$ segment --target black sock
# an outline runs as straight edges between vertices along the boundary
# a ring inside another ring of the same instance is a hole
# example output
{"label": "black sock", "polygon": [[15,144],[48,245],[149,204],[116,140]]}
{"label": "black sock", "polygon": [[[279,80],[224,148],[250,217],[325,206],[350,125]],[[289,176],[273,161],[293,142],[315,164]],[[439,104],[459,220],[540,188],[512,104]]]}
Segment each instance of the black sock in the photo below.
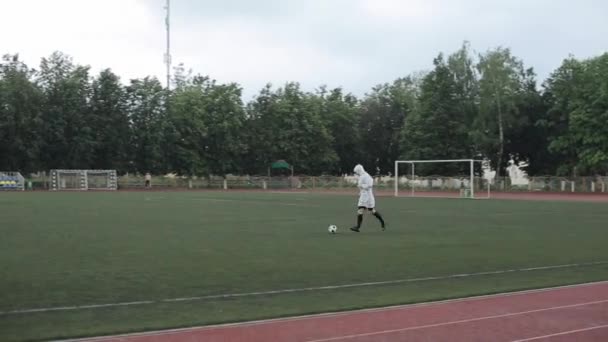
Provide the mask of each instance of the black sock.
{"label": "black sock", "polygon": [[361,225],[363,218],[363,214],[358,214],[357,219],[357,228],[360,228],[361,226]]}
{"label": "black sock", "polygon": [[374,212],[374,216],[379,220],[383,228],[385,227],[385,223],[382,217],[379,212],[375,211],[377,212]]}

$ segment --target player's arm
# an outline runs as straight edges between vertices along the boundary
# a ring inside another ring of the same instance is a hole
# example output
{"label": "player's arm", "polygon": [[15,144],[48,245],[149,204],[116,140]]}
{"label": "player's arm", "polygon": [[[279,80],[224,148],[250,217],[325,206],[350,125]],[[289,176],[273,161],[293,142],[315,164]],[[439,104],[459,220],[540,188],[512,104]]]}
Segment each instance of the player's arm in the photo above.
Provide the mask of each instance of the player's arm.
{"label": "player's arm", "polygon": [[372,187],[372,182],[371,184],[370,179],[373,183],[373,179],[372,181],[371,177],[361,177],[360,181],[359,182],[359,188],[363,190],[366,190]]}

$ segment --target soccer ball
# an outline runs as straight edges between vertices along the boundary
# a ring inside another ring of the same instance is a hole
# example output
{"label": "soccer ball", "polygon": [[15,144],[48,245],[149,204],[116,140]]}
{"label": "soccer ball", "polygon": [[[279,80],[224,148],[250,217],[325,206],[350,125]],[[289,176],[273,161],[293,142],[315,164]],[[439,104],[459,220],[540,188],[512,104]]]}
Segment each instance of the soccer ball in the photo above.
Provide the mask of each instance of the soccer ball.
{"label": "soccer ball", "polygon": [[335,234],[337,231],[337,226],[335,225],[330,225],[328,228],[328,232],[332,234]]}

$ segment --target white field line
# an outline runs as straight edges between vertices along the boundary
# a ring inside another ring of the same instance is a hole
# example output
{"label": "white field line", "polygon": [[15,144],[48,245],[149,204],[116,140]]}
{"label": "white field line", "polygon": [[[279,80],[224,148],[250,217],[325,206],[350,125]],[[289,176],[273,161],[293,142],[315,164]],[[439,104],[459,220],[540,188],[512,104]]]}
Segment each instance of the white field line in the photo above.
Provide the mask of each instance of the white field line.
{"label": "white field line", "polygon": [[303,203],[288,203],[282,202],[266,201],[244,200],[227,199],[205,198],[195,198],[189,200],[196,201],[221,202],[243,203],[250,204],[254,204],[272,206],[284,206],[307,207],[320,207],[320,205],[309,204]]}
{"label": "white field line", "polygon": [[402,279],[382,281],[321,286],[298,288],[269,290],[265,291],[221,294],[178,298],[111,303],[53,307],[34,308],[0,311],[0,316],[58,311],[67,311],[104,308],[112,307],[144,305],[164,303],[200,301],[205,300],[225,299],[245,297],[250,297],[281,294],[330,290],[350,288],[387,285],[451,279],[460,278],[465,278],[488,275],[494,275],[510,273],[567,268],[573,268],[589,266],[608,264],[608,261],[595,261],[597,262],[580,263],[512,269],[471,273],[465,273],[441,276]]}
{"label": "white field line", "polygon": [[432,324],[396,329],[385,330],[366,333],[347,335],[323,339],[309,340],[306,342],[324,342],[344,340],[362,337],[373,336],[394,333],[418,330],[453,325],[487,320],[510,317],[534,313],[564,309],[579,307],[604,303],[608,303],[608,299],[582,303],[567,305],[550,307],[539,309],[518,312],[496,315],[485,316],[462,320],[450,321]]}
{"label": "white field line", "polygon": [[602,329],[608,328],[608,324],[604,324],[606,325],[595,326],[586,328],[567,331],[562,332],[553,334],[546,335],[534,337],[522,339],[511,341],[514,342],[522,342],[531,341],[549,338],[559,336],[574,334],[593,330]]}

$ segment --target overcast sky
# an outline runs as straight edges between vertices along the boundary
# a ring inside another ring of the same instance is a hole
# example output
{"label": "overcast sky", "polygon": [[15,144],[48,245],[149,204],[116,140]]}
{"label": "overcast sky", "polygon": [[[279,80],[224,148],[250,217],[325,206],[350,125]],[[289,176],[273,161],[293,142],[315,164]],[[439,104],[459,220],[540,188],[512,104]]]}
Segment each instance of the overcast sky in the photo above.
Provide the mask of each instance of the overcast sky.
{"label": "overcast sky", "polygon": [[[330,87],[341,86],[357,95],[363,95],[376,84],[390,81],[413,72],[431,69],[433,58],[440,52],[452,53],[467,39],[478,53],[497,46],[510,47],[515,55],[523,59],[526,66],[533,66],[542,80],[570,54],[582,59],[608,52],[608,0],[262,0],[172,0],[172,51],[174,64],[183,63],[197,73],[207,74],[222,82],[237,82],[245,88],[245,100],[249,100],[267,82],[280,86],[287,81],[299,81],[307,91],[324,84]],[[155,75],[164,80],[163,54],[165,49],[164,0],[0,0],[0,53],[18,53],[32,67],[38,67],[40,58],[58,50],[71,55],[77,63],[91,65],[94,73],[109,66],[126,82],[131,78]]]}

